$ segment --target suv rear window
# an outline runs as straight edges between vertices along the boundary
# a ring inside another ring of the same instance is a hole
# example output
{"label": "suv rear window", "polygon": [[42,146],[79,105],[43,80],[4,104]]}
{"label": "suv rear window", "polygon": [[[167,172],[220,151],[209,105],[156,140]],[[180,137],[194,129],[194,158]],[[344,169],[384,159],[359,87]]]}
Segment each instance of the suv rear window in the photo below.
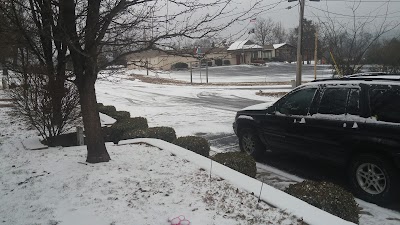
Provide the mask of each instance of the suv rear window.
{"label": "suv rear window", "polygon": [[372,89],[369,94],[370,96],[370,100],[371,116],[375,117],[379,121],[392,122],[396,123],[400,123],[400,89]]}

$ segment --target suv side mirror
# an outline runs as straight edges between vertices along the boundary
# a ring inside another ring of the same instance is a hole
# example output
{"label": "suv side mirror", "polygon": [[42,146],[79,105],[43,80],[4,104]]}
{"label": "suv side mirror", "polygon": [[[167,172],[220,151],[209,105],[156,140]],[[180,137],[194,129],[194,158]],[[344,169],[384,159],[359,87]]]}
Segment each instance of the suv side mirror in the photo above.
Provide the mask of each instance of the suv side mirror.
{"label": "suv side mirror", "polygon": [[276,111],[276,109],[275,105],[271,105],[273,106],[268,107],[266,111],[267,114],[270,114],[274,115]]}

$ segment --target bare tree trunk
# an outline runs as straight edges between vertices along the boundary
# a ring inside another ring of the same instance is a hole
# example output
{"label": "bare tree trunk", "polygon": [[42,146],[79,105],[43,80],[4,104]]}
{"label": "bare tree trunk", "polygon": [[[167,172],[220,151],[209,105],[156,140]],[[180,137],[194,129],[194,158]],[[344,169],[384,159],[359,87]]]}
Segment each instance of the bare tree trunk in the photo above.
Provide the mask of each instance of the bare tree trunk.
{"label": "bare tree trunk", "polygon": [[86,162],[91,163],[107,162],[111,159],[106,149],[104,139],[102,133],[99,114],[97,108],[97,102],[96,98],[94,82],[88,81],[90,82],[82,82],[78,87],[80,95],[81,108],[83,119],[86,138],[87,151],[88,153]]}

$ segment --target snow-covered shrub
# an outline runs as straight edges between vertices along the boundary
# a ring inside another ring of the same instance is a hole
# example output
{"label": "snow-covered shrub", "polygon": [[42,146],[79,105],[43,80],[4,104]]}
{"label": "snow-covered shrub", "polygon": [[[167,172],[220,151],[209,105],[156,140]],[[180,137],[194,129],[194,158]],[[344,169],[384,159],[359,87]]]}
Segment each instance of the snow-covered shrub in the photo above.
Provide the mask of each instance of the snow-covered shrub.
{"label": "snow-covered shrub", "polygon": [[359,209],[357,204],[352,194],[348,192],[339,186],[328,182],[303,181],[303,182],[290,185],[285,191],[289,194],[306,202],[314,206],[339,217],[345,220],[358,224],[359,220]]}
{"label": "snow-covered shrub", "polygon": [[178,69],[176,70],[183,69],[188,69],[188,64],[183,62],[180,62],[176,63],[171,66],[171,69]]}
{"label": "snow-covered shrub", "polygon": [[118,143],[123,133],[130,130],[136,130],[149,128],[148,127],[147,119],[142,117],[136,117],[134,118],[129,118],[118,121],[111,126],[112,131],[111,137],[114,143]]}
{"label": "snow-covered shrub", "polygon": [[107,116],[109,116],[117,120],[118,121],[119,121],[130,118],[130,113],[126,111],[114,111],[116,112],[112,112]]}
{"label": "snow-covered shrub", "polygon": [[97,107],[99,111],[101,107],[104,107],[104,104],[102,103],[97,103]]}
{"label": "snow-covered shrub", "polygon": [[240,152],[228,152],[226,153],[219,153],[212,157],[213,160],[230,168],[246,175],[254,178],[256,175],[257,170],[256,167],[256,163],[254,159],[254,158],[247,154]]}
{"label": "snow-covered shrub", "polygon": [[210,146],[207,140],[201,137],[191,136],[186,136],[184,137],[180,137],[173,142],[173,144],[174,144],[187,149],[196,153],[204,156],[207,157],[209,156],[210,148]]}
{"label": "snow-covered shrub", "polygon": [[116,108],[113,106],[99,106],[98,104],[98,111],[102,113],[107,115],[111,115],[112,113],[116,112]]}
{"label": "snow-covered shrub", "polygon": [[137,138],[154,138],[163,140],[172,143],[177,138],[176,135],[175,130],[171,127],[150,127],[152,128],[137,130],[133,130],[127,131],[123,133],[120,140],[123,140]]}
{"label": "snow-covered shrub", "polygon": [[222,66],[223,62],[222,59],[215,59],[215,65],[218,66]]}

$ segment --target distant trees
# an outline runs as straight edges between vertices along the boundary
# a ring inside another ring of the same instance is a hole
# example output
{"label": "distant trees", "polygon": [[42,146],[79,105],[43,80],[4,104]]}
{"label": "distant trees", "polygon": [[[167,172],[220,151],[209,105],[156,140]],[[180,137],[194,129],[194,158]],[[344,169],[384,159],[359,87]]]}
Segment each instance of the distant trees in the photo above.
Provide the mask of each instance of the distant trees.
{"label": "distant trees", "polygon": [[273,33],[275,25],[275,22],[270,18],[266,19],[262,18],[257,18],[254,29],[255,40],[256,42],[257,43],[261,45],[271,44],[273,39]]}
{"label": "distant trees", "polygon": [[[337,20],[326,14],[326,19],[320,21],[320,26],[322,37],[326,51],[330,53],[333,56],[334,60],[330,60],[331,64],[336,68],[336,72],[339,76],[357,73],[361,71],[362,67],[364,66],[366,54],[369,49],[377,43],[382,35],[400,26],[400,22],[395,20],[389,22],[387,16],[384,17],[370,14],[368,16],[358,17],[356,12],[360,3],[354,3],[350,8],[352,11],[352,15],[350,15],[351,20]],[[389,9],[387,6],[385,15],[387,15]]]}
{"label": "distant trees", "polygon": [[[303,45],[302,52],[303,60],[308,62],[309,64],[311,60],[314,60],[315,44],[315,34],[317,30],[317,26],[313,21],[305,19],[303,19],[303,30],[302,47]],[[292,29],[289,35],[289,43],[292,45],[297,47],[298,33],[298,27]]]}
{"label": "distant trees", "polygon": [[394,38],[390,40],[386,40],[381,43],[377,43],[371,46],[367,53],[366,58],[366,63],[371,64],[375,64],[378,66],[371,68],[375,71],[385,72],[392,73],[400,73],[400,40]]}
{"label": "distant trees", "polygon": [[275,22],[270,18],[267,19],[263,18],[257,18],[254,28],[255,42],[261,45],[271,44],[282,43],[286,41],[287,37],[286,31],[285,29],[280,22]]}

